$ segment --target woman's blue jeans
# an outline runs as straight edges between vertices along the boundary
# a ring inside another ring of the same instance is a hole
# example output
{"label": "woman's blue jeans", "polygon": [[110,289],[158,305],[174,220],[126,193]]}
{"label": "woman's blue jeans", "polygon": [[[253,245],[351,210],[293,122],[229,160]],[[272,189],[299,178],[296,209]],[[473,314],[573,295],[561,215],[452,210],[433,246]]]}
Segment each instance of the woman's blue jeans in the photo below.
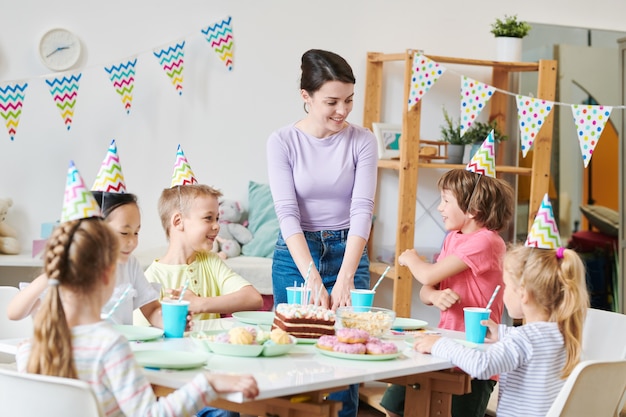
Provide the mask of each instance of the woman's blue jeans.
{"label": "woman's blue jeans", "polygon": [[[335,231],[303,232],[314,262],[322,278],[325,287],[330,294],[336,281],[338,273],[342,263],[347,241],[348,229]],[[272,274],[274,305],[287,302],[286,287],[303,284],[304,280],[293,260],[281,233],[279,233],[273,257]],[[333,393],[329,395],[328,399],[343,402],[343,408],[339,413],[339,417],[356,417],[358,409],[358,384],[353,384],[346,390]],[[364,250],[354,277],[354,284],[356,289],[370,289],[369,259],[366,250]]]}

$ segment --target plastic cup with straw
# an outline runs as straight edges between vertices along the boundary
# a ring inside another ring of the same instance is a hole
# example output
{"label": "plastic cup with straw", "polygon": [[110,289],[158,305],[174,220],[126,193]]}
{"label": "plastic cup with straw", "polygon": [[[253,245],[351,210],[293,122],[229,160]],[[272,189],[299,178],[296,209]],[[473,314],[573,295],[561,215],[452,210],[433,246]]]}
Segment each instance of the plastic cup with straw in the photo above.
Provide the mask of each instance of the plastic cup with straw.
{"label": "plastic cup with straw", "polygon": [[179,300],[179,302],[183,300],[184,294],[188,288],[190,281],[190,279],[187,279],[184,284],[182,289],[179,295],[178,302]]}

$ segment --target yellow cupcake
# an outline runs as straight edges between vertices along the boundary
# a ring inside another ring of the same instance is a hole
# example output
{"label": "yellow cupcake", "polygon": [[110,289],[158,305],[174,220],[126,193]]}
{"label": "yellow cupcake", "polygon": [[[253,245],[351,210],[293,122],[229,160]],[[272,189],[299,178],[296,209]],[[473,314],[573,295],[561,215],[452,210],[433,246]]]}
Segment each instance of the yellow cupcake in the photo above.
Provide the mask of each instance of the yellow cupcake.
{"label": "yellow cupcake", "polygon": [[253,344],[255,340],[255,336],[251,332],[246,329],[242,327],[236,327],[229,330],[228,335],[229,333],[229,339],[231,344],[242,344],[246,345]]}
{"label": "yellow cupcake", "polygon": [[272,330],[270,334],[270,338],[274,343],[279,344],[287,344],[291,343],[291,340],[288,333],[283,330],[279,328],[276,328]]}

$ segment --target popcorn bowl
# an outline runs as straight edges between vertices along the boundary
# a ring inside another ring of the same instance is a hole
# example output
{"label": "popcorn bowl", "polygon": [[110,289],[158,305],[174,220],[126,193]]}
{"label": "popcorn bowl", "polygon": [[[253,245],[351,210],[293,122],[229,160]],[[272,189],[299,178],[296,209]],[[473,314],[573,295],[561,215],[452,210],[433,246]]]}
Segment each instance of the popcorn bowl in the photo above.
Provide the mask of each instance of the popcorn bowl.
{"label": "popcorn bowl", "polygon": [[372,336],[376,337],[380,337],[389,332],[397,314],[392,310],[376,307],[360,307],[356,308],[351,306],[347,307],[341,307],[337,309],[335,326],[337,329],[342,328],[354,328],[366,331]]}

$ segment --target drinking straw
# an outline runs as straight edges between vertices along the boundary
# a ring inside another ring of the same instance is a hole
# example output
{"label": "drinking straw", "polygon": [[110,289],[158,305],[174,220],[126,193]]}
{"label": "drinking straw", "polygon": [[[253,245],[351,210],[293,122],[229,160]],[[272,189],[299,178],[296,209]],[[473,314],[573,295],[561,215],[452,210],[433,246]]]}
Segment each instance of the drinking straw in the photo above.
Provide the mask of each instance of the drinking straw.
{"label": "drinking straw", "polygon": [[310,261],[307,272],[304,282],[303,289],[303,293],[301,298],[302,300],[302,304],[304,305],[308,304],[308,301],[306,296],[307,294],[306,290],[308,281],[312,267],[314,261]]}
{"label": "drinking straw", "polygon": [[133,288],[131,284],[128,284],[125,290],[124,291],[112,307],[106,314],[105,314],[101,316],[105,319],[109,319],[117,309],[120,305],[122,301],[126,298],[132,288]]}
{"label": "drinking straw", "polygon": [[499,291],[501,286],[499,285],[497,285],[488,303],[487,304],[486,309],[489,309],[494,301],[496,296]]}
{"label": "drinking straw", "polygon": [[390,270],[391,266],[387,266],[385,270],[376,283],[372,289],[372,291],[375,291],[379,285],[383,280],[385,276],[388,272]]}
{"label": "drinking straw", "polygon": [[190,279],[188,278],[185,283],[180,293],[178,300],[179,302],[183,300],[183,298],[184,294],[188,287],[190,282]]}

